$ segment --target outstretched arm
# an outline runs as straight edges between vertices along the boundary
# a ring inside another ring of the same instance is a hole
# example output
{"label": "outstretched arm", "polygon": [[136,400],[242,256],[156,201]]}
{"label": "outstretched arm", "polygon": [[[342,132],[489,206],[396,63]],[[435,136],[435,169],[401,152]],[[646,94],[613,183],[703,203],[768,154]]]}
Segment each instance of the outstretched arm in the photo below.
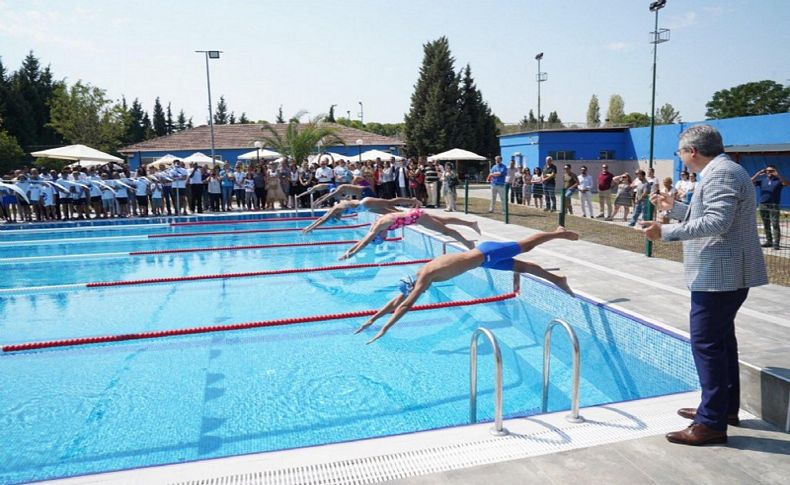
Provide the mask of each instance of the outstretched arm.
{"label": "outstretched arm", "polygon": [[339,260],[345,260],[350,258],[363,249],[373,241],[379,233],[386,231],[386,226],[380,223],[381,219],[373,225],[365,237],[356,243],[339,258]]}
{"label": "outstretched arm", "polygon": [[405,298],[402,294],[398,294],[393,298],[383,307],[375,314],[368,319],[364,324],[357,329],[354,333],[357,334],[364,330],[373,324],[380,317],[393,311],[396,307],[402,303]]}
{"label": "outstretched arm", "polygon": [[336,206],[328,210],[323,216],[312,223],[300,231],[304,234],[308,234],[316,228],[326,223],[329,219],[337,216],[338,212],[342,211],[342,209]]}
{"label": "outstretched arm", "polygon": [[424,278],[418,276],[418,280],[410,294],[404,300],[395,310],[392,317],[388,321],[374,337],[366,343],[369,344],[379,339],[409,311],[420,296],[429,288],[431,283]]}
{"label": "outstretched arm", "polygon": [[408,206],[416,208],[421,207],[421,202],[415,198],[410,198],[398,197],[388,201],[391,206],[395,206],[399,205],[404,206]]}

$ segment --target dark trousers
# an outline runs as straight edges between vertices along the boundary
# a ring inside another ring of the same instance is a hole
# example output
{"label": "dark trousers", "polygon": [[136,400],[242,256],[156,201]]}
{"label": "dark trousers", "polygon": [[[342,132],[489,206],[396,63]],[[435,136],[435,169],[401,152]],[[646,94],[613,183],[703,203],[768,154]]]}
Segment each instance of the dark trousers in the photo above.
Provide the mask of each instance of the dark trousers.
{"label": "dark trousers", "polygon": [[781,236],[779,218],[780,213],[778,204],[760,204],[759,209],[761,219],[763,223],[766,242],[771,244],[775,247],[779,247],[780,245]]}
{"label": "dark trousers", "polygon": [[193,184],[189,185],[191,193],[191,208],[192,214],[196,212],[201,213],[203,212],[203,184]]}
{"label": "dark trousers", "polygon": [[740,404],[740,396],[738,354],[734,323],[736,314],[748,295],[748,288],[733,291],[717,292],[691,291],[690,332],[692,352],[702,392],[701,402],[697,410],[695,421],[717,430],[724,431],[727,427],[727,414],[737,414]]}
{"label": "dark trousers", "polygon": [[544,191],[546,203],[546,210],[556,210],[557,206],[555,190],[555,185],[544,184]]}

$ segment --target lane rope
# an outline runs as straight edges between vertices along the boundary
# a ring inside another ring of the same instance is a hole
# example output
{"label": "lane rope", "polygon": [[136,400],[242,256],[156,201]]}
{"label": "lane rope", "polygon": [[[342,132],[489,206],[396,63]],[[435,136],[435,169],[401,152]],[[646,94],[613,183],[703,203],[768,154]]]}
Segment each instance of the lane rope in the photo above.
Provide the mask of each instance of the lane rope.
{"label": "lane rope", "polygon": [[[49,341],[32,342],[19,344],[6,345],[2,347],[2,352],[12,352],[50,348],[86,345],[122,341],[151,339],[175,336],[230,331],[267,327],[271,327],[305,323],[345,319],[372,316],[379,310],[376,309],[320,315],[223,325],[208,326],[114,335],[89,337]],[[427,304],[414,306],[411,310],[416,311],[465,306],[497,302],[512,299],[518,295],[514,292],[494,296],[474,299]]]}
{"label": "lane rope", "polygon": [[316,267],[300,268],[296,268],[250,272],[219,274],[200,275],[179,277],[170,277],[102,282],[92,282],[84,284],[84,287],[91,288],[123,286],[152,284],[206,280],[240,278],[261,276],[265,276],[327,271],[357,269],[382,267],[399,266],[426,263],[432,260],[429,258],[421,259],[381,263],[365,263]]}
{"label": "lane rope", "polygon": [[[128,256],[139,256],[201,252],[264,249],[317,246],[332,245],[355,244],[359,240],[341,240],[339,241],[307,242],[303,243],[293,243],[271,244],[258,245],[236,246],[213,247],[203,248],[188,248],[129,252]],[[385,241],[390,242],[394,242],[402,240],[401,236],[393,238],[386,238]]]}
{"label": "lane rope", "polygon": [[[277,218],[255,219],[232,219],[217,221],[205,221],[183,222],[175,222],[168,224],[172,227],[185,226],[212,225],[225,225],[249,223],[269,223],[280,222],[299,221],[316,220],[320,217],[314,217],[299,217]],[[358,214],[342,215],[341,218],[348,218],[357,217]]]}
{"label": "lane rope", "polygon": [[[167,234],[149,234],[147,238],[165,238],[188,237],[196,237],[220,235],[237,234],[266,233],[293,232],[302,231],[305,227],[287,228],[263,229],[239,230],[225,231],[213,231],[189,233]],[[355,229],[370,226],[370,223],[364,223],[362,224],[346,225],[314,228],[315,231],[326,230],[334,230]]]}

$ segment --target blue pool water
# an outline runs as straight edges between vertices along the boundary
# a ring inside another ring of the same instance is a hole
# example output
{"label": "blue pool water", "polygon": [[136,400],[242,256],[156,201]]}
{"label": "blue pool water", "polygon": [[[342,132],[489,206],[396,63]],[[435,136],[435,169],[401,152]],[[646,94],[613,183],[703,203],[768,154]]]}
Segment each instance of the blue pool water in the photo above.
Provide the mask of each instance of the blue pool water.
{"label": "blue pool water", "polygon": [[[377,344],[364,345],[379,325],[362,335],[352,334],[363,318],[144,341],[0,354],[0,483],[10,483],[298,447],[468,424],[469,337],[480,325],[492,330],[499,341],[504,358],[505,414],[511,417],[539,413],[543,331],[549,320],[557,316],[571,322],[579,336],[582,352],[581,406],[586,406],[696,389],[696,379],[687,343],[594,303],[571,298],[538,281],[522,277],[522,294],[518,298],[491,304],[410,313]],[[377,308],[393,296],[399,278],[417,269],[417,265],[159,285],[0,294],[0,340],[1,344],[241,322]],[[6,289],[77,282],[333,265],[345,246],[324,247],[99,259],[95,261],[47,261],[2,265],[3,285]],[[478,270],[434,287],[419,303],[467,299],[510,292],[511,274]],[[417,259],[442,252],[436,240],[408,230],[404,241],[367,249],[351,263]],[[549,411],[569,409],[571,349],[566,337],[558,332],[554,339]],[[492,359],[487,344],[481,344],[478,417],[493,418]],[[340,239],[354,230],[308,235],[307,240]],[[280,241],[281,235],[256,235],[254,245]],[[181,241],[173,247],[191,247],[195,241]],[[78,237],[96,237],[95,231]],[[219,226],[198,226],[213,231]]]}

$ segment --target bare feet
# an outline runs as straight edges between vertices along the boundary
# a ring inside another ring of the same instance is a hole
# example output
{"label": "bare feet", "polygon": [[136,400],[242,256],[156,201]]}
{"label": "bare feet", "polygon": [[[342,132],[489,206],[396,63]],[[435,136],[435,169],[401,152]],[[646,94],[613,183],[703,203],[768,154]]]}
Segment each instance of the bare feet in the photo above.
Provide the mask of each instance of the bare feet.
{"label": "bare feet", "polygon": [[358,334],[369,327],[373,324],[373,321],[372,320],[368,320],[355,331],[354,334]]}
{"label": "bare feet", "polygon": [[553,232],[562,234],[562,236],[561,237],[565,239],[574,241],[579,239],[579,237],[578,233],[571,231],[569,231],[562,226],[560,226]]}
{"label": "bare feet", "polygon": [[567,282],[567,277],[557,277],[557,280],[553,283],[557,286],[571,296],[575,296],[574,292],[573,291],[570,287]]}

